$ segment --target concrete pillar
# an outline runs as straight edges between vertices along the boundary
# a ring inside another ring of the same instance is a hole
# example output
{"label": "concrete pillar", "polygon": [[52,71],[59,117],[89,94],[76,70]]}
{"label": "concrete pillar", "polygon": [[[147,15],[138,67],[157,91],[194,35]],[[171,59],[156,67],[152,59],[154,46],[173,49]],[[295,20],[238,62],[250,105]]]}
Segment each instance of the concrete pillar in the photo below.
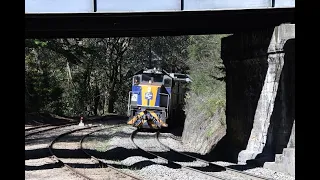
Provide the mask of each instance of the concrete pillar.
{"label": "concrete pillar", "polygon": [[292,128],[290,138],[288,143],[286,147],[288,148],[284,148],[281,154],[276,154],[274,162],[268,162],[264,163],[263,167],[269,169],[282,172],[292,176],[295,176],[295,123],[294,121]]}
{"label": "concrete pillar", "polygon": [[249,137],[251,133],[253,123],[256,109],[264,82],[268,67],[267,56],[267,52],[274,29],[275,28],[269,28],[250,32],[237,33],[222,39],[221,58],[222,58],[226,68],[226,113],[227,133],[222,142],[220,142],[215,150],[221,154],[227,161],[238,163],[238,152],[246,148]]}
{"label": "concrete pillar", "polygon": [[290,138],[288,144],[287,143],[287,148],[295,148],[295,122],[294,120],[293,126],[291,132]]}
{"label": "concrete pillar", "polygon": [[255,113],[253,122],[253,126],[251,132],[246,149],[240,152],[238,156],[238,164],[245,164],[248,159],[253,159],[262,152],[265,145],[267,141],[267,137],[270,120],[272,113],[273,113],[275,100],[278,90],[278,86],[280,81],[280,77],[284,63],[284,57],[285,53],[283,48],[287,40],[295,38],[295,24],[282,24],[282,25],[275,27],[272,36],[267,52],[268,54],[267,63],[268,61],[268,67],[266,75],[263,86]]}

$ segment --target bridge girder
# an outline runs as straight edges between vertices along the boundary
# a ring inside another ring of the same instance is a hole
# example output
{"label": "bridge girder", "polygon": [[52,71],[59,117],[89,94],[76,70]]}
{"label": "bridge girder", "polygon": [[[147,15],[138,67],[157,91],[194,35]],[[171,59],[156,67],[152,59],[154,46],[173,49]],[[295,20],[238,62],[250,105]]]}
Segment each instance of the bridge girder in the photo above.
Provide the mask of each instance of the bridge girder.
{"label": "bridge girder", "polygon": [[294,8],[269,8],[265,9],[230,10],[220,11],[198,11],[178,12],[126,13],[112,13],[58,14],[25,14],[25,38],[46,38],[77,37],[103,37],[126,36],[136,37],[139,36],[156,36],[179,35],[206,34],[226,34],[247,31],[275,26],[284,23],[294,23]]}

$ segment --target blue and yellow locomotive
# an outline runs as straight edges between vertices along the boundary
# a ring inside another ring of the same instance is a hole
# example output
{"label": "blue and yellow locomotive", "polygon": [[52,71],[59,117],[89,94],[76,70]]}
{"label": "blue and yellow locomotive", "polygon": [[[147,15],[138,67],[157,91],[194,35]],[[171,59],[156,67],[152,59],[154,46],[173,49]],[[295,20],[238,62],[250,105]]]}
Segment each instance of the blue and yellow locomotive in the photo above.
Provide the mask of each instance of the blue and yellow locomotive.
{"label": "blue and yellow locomotive", "polygon": [[184,103],[184,99],[187,88],[187,83],[192,82],[189,76],[185,74],[173,73],[169,73],[164,70],[154,69],[147,69],[145,70],[141,70],[134,74],[132,81],[132,89],[129,93],[128,107],[128,111],[129,121],[126,123],[132,125],[135,127],[145,129],[160,129],[164,127],[168,127],[168,120],[173,121],[173,117],[177,115],[182,111],[182,107]]}

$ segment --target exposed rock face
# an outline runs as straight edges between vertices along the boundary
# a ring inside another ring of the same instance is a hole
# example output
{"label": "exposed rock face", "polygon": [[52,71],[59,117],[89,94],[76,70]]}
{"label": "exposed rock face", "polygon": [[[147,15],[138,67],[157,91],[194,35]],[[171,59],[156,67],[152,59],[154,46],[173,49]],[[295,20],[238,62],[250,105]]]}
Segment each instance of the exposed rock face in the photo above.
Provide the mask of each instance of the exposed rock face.
{"label": "exposed rock face", "polygon": [[190,151],[202,154],[205,154],[211,151],[212,149],[226,133],[225,116],[225,110],[224,106],[222,107],[218,107],[212,117],[208,118],[207,111],[199,111],[199,107],[203,106],[205,104],[204,102],[207,98],[203,96],[198,96],[194,95],[193,100],[187,104],[187,110],[186,114],[187,114],[185,122],[182,136],[182,140],[186,148],[188,148]]}

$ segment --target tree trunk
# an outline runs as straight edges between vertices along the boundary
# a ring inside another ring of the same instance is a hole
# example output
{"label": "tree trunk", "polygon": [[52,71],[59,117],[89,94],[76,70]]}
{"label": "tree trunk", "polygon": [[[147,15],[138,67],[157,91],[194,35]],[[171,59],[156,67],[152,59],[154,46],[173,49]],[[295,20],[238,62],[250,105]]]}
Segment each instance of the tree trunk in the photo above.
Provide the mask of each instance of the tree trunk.
{"label": "tree trunk", "polygon": [[108,113],[113,113],[114,109],[114,105],[116,98],[116,96],[117,92],[115,91],[117,83],[117,75],[118,71],[117,67],[118,67],[117,65],[113,65],[112,72],[111,80],[112,84],[109,90],[108,111]]}
{"label": "tree trunk", "polygon": [[99,89],[97,83],[96,86],[95,90],[94,105],[94,115],[97,116],[98,114],[98,108],[100,99],[100,95],[98,94],[100,94]]}
{"label": "tree trunk", "polygon": [[108,113],[113,113],[114,109],[115,98],[116,92],[115,91],[111,91],[109,94],[108,107]]}
{"label": "tree trunk", "polygon": [[108,96],[104,95],[103,104],[103,115],[105,115],[105,112],[107,104],[106,101],[107,103],[107,97]]}

